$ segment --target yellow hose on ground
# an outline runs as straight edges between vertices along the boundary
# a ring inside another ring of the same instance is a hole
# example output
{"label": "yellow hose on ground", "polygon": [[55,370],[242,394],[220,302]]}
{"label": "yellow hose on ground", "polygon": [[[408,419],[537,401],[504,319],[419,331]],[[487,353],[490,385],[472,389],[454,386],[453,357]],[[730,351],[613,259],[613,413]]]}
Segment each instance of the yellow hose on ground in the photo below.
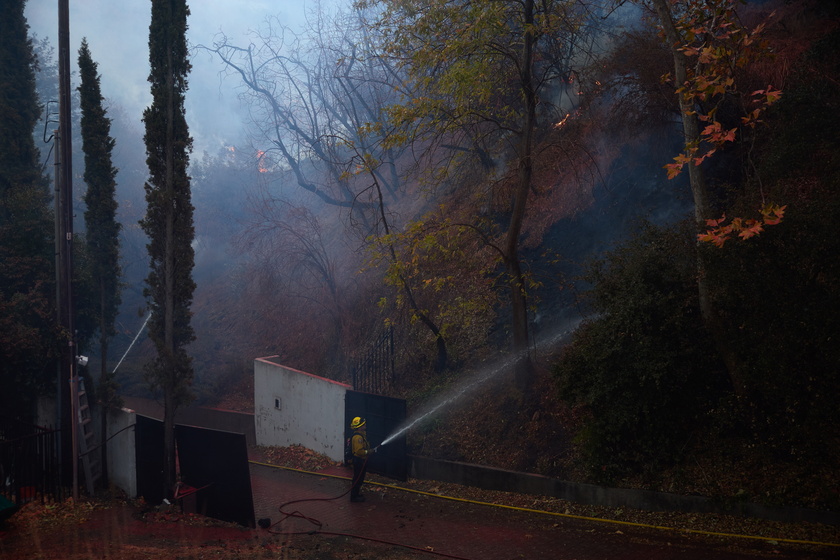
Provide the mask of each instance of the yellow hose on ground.
{"label": "yellow hose on ground", "polygon": [[[370,481],[364,483],[391,489],[455,501],[552,516],[620,525],[704,535],[711,536],[758,540],[770,542],[783,542],[787,543],[831,547],[840,547],[840,543],[832,543],[793,539],[763,537],[759,536],[717,532],[694,529],[679,529],[670,527],[592,517],[519,507],[478,501],[442,495],[402,487],[395,485]],[[278,465],[253,461],[248,461],[253,464],[324,477],[346,480],[350,480],[349,477],[316,472]]]}

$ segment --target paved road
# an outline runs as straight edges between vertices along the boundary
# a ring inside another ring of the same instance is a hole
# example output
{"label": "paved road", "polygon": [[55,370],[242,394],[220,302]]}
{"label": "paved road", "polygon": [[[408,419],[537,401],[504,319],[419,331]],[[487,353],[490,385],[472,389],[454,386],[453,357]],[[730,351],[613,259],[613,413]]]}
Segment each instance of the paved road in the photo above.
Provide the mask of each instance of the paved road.
{"label": "paved road", "polygon": [[[274,524],[271,530],[285,533],[319,531],[326,533],[340,533],[391,542],[472,560],[499,560],[548,558],[562,560],[624,559],[738,560],[768,558],[787,559],[840,559],[840,549],[768,543],[764,541],[686,534],[647,528],[611,524],[508,509],[457,501],[369,485],[365,487],[366,503],[350,503],[347,495],[338,498],[349,489],[349,481],[340,478],[308,474],[252,463],[251,473],[256,519],[269,518]],[[283,503],[306,499],[283,508],[285,513],[298,512],[301,516],[286,518],[277,510]]]}

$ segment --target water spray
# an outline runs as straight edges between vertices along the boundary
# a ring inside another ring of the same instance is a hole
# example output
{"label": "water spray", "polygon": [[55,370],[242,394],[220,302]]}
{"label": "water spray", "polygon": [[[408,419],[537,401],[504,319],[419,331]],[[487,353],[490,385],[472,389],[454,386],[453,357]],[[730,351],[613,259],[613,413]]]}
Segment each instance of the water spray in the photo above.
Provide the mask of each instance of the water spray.
{"label": "water spray", "polygon": [[[419,425],[462,397],[473,389],[496,377],[501,373],[510,369],[521,359],[525,357],[525,352],[509,356],[495,366],[483,371],[459,386],[448,396],[414,419],[410,420],[381,442],[380,446],[386,445]],[[537,343],[535,348],[552,348],[575,330],[584,318],[580,317],[570,321],[565,325],[563,330]]]}
{"label": "water spray", "polygon": [[112,371],[112,375],[114,374],[136,342],[140,335],[142,333],[151,317],[151,312],[149,312],[143,324],[135,336],[128,348]]}
{"label": "water spray", "polygon": [[496,367],[489,369],[468,382],[457,388],[455,392],[440,402],[424,413],[409,422],[384,440],[380,445],[385,445],[417,426],[421,423],[460,398],[470,390],[482,384],[513,365],[515,361],[520,355],[516,355],[512,357],[509,357]]}

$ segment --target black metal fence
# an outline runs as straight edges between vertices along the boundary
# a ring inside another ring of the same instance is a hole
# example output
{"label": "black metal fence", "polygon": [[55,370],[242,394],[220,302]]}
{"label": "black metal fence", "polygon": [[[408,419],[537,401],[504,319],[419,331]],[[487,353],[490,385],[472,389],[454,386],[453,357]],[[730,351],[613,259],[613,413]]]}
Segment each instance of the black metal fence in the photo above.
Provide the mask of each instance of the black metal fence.
{"label": "black metal fence", "polygon": [[[398,430],[405,422],[407,407],[404,399],[347,390],[345,394],[345,426],[349,427],[352,418],[356,416],[364,417],[367,421],[367,438],[371,445],[377,446]],[[405,481],[408,476],[408,465],[406,449],[406,436],[402,434],[391,441],[369,459],[367,470],[394,479]],[[352,432],[348,429],[345,434],[346,438],[352,437]]]}
{"label": "black metal fence", "polygon": [[393,385],[395,380],[394,330],[392,326],[376,338],[363,356],[357,360],[352,369],[352,385],[355,390],[379,394],[386,394]]}
{"label": "black metal fence", "polygon": [[59,431],[42,428],[0,416],[0,493],[7,499],[18,505],[37,499],[41,502],[63,500],[64,493],[61,484],[61,473],[57,450]]}

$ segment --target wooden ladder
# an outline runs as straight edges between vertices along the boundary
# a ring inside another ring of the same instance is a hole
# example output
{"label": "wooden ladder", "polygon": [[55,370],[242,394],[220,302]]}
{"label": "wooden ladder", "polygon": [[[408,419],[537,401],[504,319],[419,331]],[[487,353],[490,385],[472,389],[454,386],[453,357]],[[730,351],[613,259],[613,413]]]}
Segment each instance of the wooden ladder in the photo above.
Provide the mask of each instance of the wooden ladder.
{"label": "wooden ladder", "polygon": [[78,428],[77,437],[79,457],[81,461],[87,489],[89,495],[93,496],[95,482],[101,478],[102,468],[99,450],[95,448],[95,436],[88,397],[84,385],[84,379],[76,376],[77,382],[78,416]]}

